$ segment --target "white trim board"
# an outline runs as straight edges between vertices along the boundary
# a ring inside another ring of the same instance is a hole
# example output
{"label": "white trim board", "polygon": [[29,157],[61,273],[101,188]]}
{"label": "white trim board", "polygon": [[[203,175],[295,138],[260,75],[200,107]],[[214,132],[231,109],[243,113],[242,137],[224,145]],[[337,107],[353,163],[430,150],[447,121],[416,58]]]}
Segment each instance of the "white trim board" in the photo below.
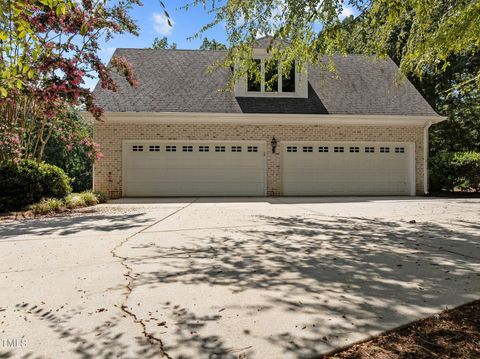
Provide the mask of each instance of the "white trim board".
{"label": "white trim board", "polygon": [[[104,119],[105,123],[131,124],[218,124],[253,125],[311,125],[358,126],[401,126],[424,127],[430,124],[438,123],[444,121],[447,117],[437,116],[409,116],[387,115],[324,115],[320,114],[316,115],[306,114],[301,115],[291,114],[248,114],[218,113],[192,113],[170,112],[105,112]],[[82,116],[86,119],[92,119],[91,113],[86,112],[82,112]]]}

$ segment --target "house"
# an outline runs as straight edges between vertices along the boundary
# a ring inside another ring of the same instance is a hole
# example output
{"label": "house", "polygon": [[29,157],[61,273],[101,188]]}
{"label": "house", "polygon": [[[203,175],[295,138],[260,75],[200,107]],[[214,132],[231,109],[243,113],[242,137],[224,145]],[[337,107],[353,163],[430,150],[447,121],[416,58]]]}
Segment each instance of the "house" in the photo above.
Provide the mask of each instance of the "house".
{"label": "house", "polygon": [[[391,60],[379,61],[360,55],[338,56],[333,58],[337,73],[333,76],[312,65],[305,72],[296,68],[288,75],[279,73],[278,82],[269,87],[265,83],[246,78],[237,84],[234,91],[222,91],[231,76],[231,69],[208,70],[214,61],[225,55],[222,51],[134,49],[117,49],[115,55],[126,57],[133,65],[140,85],[134,89],[118,76],[119,92],[112,92],[96,87],[94,93],[98,105],[105,109],[105,121],[95,123],[94,138],[101,146],[104,157],[94,168],[94,188],[113,197],[160,196],[243,196],[364,195],[420,195],[428,192],[427,182],[428,131],[430,126],[443,120],[408,81],[396,82],[398,67]],[[264,64],[268,59],[265,39],[254,48],[255,57],[265,77]]]}

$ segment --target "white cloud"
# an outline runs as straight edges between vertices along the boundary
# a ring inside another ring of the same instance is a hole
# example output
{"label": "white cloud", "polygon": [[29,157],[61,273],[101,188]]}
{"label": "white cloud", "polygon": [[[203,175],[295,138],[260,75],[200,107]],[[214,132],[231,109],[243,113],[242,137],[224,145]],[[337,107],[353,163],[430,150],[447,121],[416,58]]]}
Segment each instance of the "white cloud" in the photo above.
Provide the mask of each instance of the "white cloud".
{"label": "white cloud", "polygon": [[342,20],[347,17],[355,14],[354,9],[351,7],[347,7],[349,6],[345,7],[344,7],[340,15],[340,19],[342,19]]}
{"label": "white cloud", "polygon": [[168,23],[168,20],[165,14],[155,13],[153,13],[153,15],[154,27],[155,31],[164,36],[168,36],[171,32],[173,28],[173,20],[169,19],[172,25],[171,27]]}

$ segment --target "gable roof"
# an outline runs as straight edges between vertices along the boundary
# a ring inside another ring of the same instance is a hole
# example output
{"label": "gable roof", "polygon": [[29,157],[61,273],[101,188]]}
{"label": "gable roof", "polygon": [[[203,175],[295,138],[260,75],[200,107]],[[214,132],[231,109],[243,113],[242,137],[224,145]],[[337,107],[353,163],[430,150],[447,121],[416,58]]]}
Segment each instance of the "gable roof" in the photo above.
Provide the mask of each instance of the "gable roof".
{"label": "gable roof", "polygon": [[336,114],[438,116],[426,101],[409,81],[405,80],[399,85],[395,83],[398,67],[390,60],[373,62],[373,58],[358,55],[338,56],[333,57],[337,75],[326,73],[318,67],[308,66],[308,98],[281,98],[237,97],[230,91],[221,91],[231,76],[231,69],[221,68],[209,73],[208,69],[217,60],[225,56],[225,51],[197,50],[120,49],[116,49],[114,56],[124,56],[133,66],[136,75],[140,83],[137,88],[133,88],[118,74],[113,75],[119,86],[117,93],[105,90],[98,84],[94,91],[96,104],[108,111],[117,112],[200,112],[223,113],[271,113],[294,114]]}

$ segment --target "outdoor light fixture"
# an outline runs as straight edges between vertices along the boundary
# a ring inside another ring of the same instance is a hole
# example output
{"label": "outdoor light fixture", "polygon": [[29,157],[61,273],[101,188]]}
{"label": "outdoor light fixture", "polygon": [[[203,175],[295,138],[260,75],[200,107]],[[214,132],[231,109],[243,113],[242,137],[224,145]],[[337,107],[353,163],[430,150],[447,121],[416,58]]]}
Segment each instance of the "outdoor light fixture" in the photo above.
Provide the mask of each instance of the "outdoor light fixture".
{"label": "outdoor light fixture", "polygon": [[272,153],[275,153],[277,145],[277,141],[275,137],[272,137],[271,144],[272,149]]}

